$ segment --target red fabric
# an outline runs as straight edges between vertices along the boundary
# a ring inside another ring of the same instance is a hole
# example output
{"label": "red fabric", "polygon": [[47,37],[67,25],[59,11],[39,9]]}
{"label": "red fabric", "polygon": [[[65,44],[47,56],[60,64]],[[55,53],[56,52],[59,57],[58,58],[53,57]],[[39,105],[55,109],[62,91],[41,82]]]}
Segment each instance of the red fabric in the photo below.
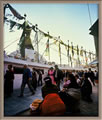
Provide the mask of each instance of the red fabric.
{"label": "red fabric", "polygon": [[65,109],[66,111],[65,105],[59,96],[60,95],[58,95],[55,93],[50,93],[52,94],[48,94],[45,98],[42,104],[41,105],[40,110],[41,108],[41,115],[50,115],[48,116],[55,115],[64,115]]}

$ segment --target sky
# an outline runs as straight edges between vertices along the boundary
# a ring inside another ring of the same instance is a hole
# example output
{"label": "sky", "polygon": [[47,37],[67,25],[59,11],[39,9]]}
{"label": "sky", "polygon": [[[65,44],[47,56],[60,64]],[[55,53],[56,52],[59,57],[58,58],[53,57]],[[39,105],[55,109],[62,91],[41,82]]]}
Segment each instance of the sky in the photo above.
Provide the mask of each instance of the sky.
{"label": "sky", "polygon": [[[11,6],[17,10],[22,16],[25,14],[27,15],[27,20],[30,21],[33,25],[38,24],[38,28],[47,33],[49,30],[49,33],[53,36],[57,37],[60,36],[61,40],[66,43],[67,43],[68,39],[69,41],[70,46],[72,41],[74,46],[79,45],[79,48],[81,48],[81,46],[88,51],[92,51],[95,53],[94,39],[92,35],[89,34],[89,29],[94,22],[98,19],[98,4],[93,4],[71,3],[49,3],[51,4],[46,3],[38,4],[39,3],[29,4],[17,3],[15,4],[11,4]],[[13,41],[20,38],[21,34],[22,34],[22,30],[17,30],[15,27],[14,31],[16,32],[9,32],[9,25],[4,24],[4,48],[8,45]],[[51,56],[51,61],[56,61],[56,63],[59,63],[59,59],[58,52],[58,48],[54,46],[51,46],[51,50],[49,51],[52,51]],[[11,45],[5,49],[7,53],[11,53],[13,51],[17,49],[17,43],[20,41],[18,40],[17,42]],[[40,47],[40,53],[42,54],[45,48],[44,43],[46,43],[47,40],[48,39],[44,38],[39,45]],[[65,56],[62,55],[62,63],[67,63],[67,56],[63,55]],[[32,42],[34,38],[34,33],[32,30],[31,36]],[[88,11],[88,7],[89,5],[89,9],[92,23],[90,23],[89,13]],[[62,53],[67,54],[62,45]],[[6,9],[6,13],[10,13],[9,9]],[[17,22],[23,23],[24,21],[22,20],[20,21]],[[52,38],[49,42],[53,42]],[[57,56],[57,60],[56,58]]]}

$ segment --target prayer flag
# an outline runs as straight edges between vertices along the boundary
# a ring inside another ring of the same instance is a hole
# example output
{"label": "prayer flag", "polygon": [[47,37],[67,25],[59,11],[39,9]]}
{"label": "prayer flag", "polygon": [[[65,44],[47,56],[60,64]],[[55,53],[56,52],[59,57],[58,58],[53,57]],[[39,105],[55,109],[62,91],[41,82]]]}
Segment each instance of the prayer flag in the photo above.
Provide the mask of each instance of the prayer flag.
{"label": "prayer flag", "polygon": [[10,21],[10,30],[12,30],[12,29],[16,24],[17,23],[11,20]]}
{"label": "prayer flag", "polygon": [[10,4],[7,4],[9,9],[10,9],[14,16],[21,20],[25,18],[19,14]]}
{"label": "prayer flag", "polygon": [[49,40],[48,38],[46,45],[46,54],[44,55],[48,56],[49,54]]}

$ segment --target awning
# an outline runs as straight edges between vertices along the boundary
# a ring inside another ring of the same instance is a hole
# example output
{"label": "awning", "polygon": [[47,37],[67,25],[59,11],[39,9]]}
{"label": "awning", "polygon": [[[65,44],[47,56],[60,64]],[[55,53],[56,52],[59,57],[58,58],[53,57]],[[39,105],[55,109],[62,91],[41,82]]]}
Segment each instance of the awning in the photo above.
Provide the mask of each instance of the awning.
{"label": "awning", "polygon": [[98,60],[95,60],[91,62],[90,61],[89,65],[95,65],[99,63]]}

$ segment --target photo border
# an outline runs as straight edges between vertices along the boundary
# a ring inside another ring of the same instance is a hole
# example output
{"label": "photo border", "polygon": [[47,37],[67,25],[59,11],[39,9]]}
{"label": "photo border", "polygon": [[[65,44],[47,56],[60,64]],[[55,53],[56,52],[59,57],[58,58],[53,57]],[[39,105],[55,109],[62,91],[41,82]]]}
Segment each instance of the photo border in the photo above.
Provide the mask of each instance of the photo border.
{"label": "photo border", "polygon": [[[65,1],[60,0],[56,1],[52,0],[43,0],[45,1],[37,0],[24,1],[18,0],[19,1],[15,0],[1,0],[0,3],[0,38],[1,36],[0,41],[0,69],[1,67],[0,74],[0,96],[1,94],[0,99],[0,108],[1,106],[0,113],[0,119],[2,120],[6,120],[11,119],[9,120],[16,119],[14,120],[23,119],[21,120],[26,119],[30,120],[35,119],[51,119],[55,120],[59,119],[78,120],[83,120],[81,119],[86,120],[86,119],[95,120],[101,120],[102,118],[102,110],[101,106],[102,96],[102,87],[101,89],[102,85],[102,72],[101,74],[102,68],[102,55],[101,53],[102,49],[101,44],[102,46],[102,31],[101,33],[102,29],[102,1],[100,0],[79,0],[81,1],[75,0],[63,0]],[[4,65],[3,48],[4,45],[3,40],[4,39],[3,32],[3,24],[4,26],[3,19],[3,3],[98,3],[99,5],[99,79],[98,86],[99,84],[98,91],[99,91],[98,96],[99,94],[98,99],[99,101],[98,106],[99,110],[98,108],[98,117],[81,117],[83,116],[79,117],[16,117],[18,116],[12,117],[4,117],[4,97],[3,93],[4,85],[3,87],[4,83],[4,79],[3,81],[4,75],[3,76],[4,69]]]}

